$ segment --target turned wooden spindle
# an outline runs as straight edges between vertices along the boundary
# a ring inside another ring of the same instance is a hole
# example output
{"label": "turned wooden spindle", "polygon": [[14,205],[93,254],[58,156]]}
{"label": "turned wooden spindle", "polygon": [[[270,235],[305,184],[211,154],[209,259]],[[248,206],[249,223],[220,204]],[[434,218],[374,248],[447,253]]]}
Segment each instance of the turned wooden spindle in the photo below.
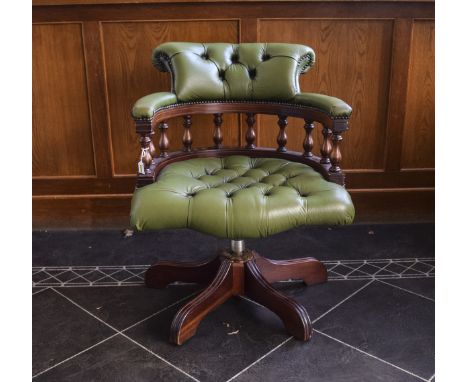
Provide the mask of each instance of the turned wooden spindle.
{"label": "turned wooden spindle", "polygon": [[168,156],[169,142],[167,135],[168,124],[164,121],[159,124],[160,136],[159,145],[160,153],[160,157],[166,157]]}
{"label": "turned wooden spindle", "polygon": [[147,169],[151,164],[152,160],[151,149],[150,147],[152,143],[151,136],[151,134],[145,134],[145,133],[140,135],[140,144],[142,151],[141,150],[142,154],[141,160],[144,164],[144,168]]}
{"label": "turned wooden spindle", "polygon": [[255,131],[253,127],[255,123],[255,114],[251,113],[247,113],[247,117],[246,120],[248,127],[247,131],[246,132],[245,139],[247,143],[245,147],[249,149],[253,149],[256,147],[254,143],[256,138],[256,136]]}
{"label": "turned wooden spindle", "polygon": [[186,152],[191,152],[192,150],[192,137],[190,129],[192,124],[191,115],[185,115],[183,124],[184,128],[184,132],[182,140],[184,146],[183,150]]}
{"label": "turned wooden spindle", "polygon": [[214,114],[214,118],[213,121],[215,125],[213,137],[213,140],[216,148],[220,148],[222,147],[223,135],[222,137],[221,125],[223,121],[222,116],[223,115],[219,113],[215,113],[217,114]]}
{"label": "turned wooden spindle", "polygon": [[323,126],[322,133],[323,137],[323,141],[320,152],[321,152],[321,158],[320,163],[325,164],[329,164],[330,162],[330,155],[332,150],[331,135],[332,131],[328,128],[325,126]]}
{"label": "turned wooden spindle", "polygon": [[312,152],[313,146],[313,141],[312,132],[314,128],[314,123],[310,120],[305,120],[304,128],[305,130],[305,136],[303,144],[304,151],[303,154],[304,157],[311,157],[313,156]]}
{"label": "turned wooden spindle", "polygon": [[278,132],[277,140],[278,146],[277,151],[282,152],[286,152],[287,150],[285,146],[286,146],[287,140],[287,135],[285,131],[285,129],[288,123],[287,118],[287,116],[283,115],[279,115],[278,118],[278,125],[280,129],[279,134]]}
{"label": "turned wooden spindle", "polygon": [[339,132],[334,132],[332,142],[333,140],[333,145],[330,157],[331,163],[332,164],[328,172],[339,173],[341,172],[340,162],[341,164],[342,157],[340,148],[340,144],[342,140],[342,137]]}
{"label": "turned wooden spindle", "polygon": [[157,153],[156,154],[156,149],[153,142],[153,137],[155,133],[155,132],[153,129],[150,134],[149,152],[152,158],[154,158],[155,157]]}

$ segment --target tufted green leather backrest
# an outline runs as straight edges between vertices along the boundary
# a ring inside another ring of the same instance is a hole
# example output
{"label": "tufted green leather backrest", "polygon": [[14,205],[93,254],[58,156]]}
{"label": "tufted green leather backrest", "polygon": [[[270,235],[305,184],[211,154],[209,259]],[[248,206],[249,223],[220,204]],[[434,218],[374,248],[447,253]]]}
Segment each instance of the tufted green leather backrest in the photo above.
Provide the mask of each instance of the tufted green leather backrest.
{"label": "tufted green leather backrest", "polygon": [[300,91],[298,79],[299,75],[304,73],[314,64],[315,55],[312,49],[303,45],[279,43],[244,43],[240,44],[171,42],[160,45],[153,52],[153,63],[162,72],[170,71],[172,78],[172,91],[176,96],[178,100],[184,102],[206,100],[266,100],[287,101],[293,98]]}

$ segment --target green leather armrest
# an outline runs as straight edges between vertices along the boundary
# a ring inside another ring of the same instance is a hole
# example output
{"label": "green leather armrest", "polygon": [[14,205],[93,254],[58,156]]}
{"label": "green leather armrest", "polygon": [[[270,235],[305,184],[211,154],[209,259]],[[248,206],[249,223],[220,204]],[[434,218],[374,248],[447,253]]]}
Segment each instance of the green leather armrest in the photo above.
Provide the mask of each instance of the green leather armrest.
{"label": "green leather armrest", "polygon": [[[291,102],[293,104],[297,104],[305,106],[311,106],[323,111],[332,117],[341,118],[349,117],[352,112],[352,108],[345,102],[337,98],[321,94],[313,93],[298,93]],[[144,118],[151,119],[153,116],[156,110],[162,107],[172,105],[178,102],[176,95],[169,92],[159,92],[150,94],[139,99],[135,104],[132,110],[132,116],[135,118]]]}
{"label": "green leather armrest", "polygon": [[339,118],[345,118],[350,116],[352,112],[352,108],[348,104],[341,100],[337,98],[321,94],[313,93],[297,93],[294,98],[293,103],[305,106],[309,106],[314,107],[323,111],[332,117]]}
{"label": "green leather armrest", "polygon": [[177,98],[175,94],[168,92],[159,92],[157,93],[150,94],[139,99],[134,105],[132,111],[132,116],[135,118],[140,118],[151,119],[153,116],[156,110],[162,107],[170,105],[177,103]]}

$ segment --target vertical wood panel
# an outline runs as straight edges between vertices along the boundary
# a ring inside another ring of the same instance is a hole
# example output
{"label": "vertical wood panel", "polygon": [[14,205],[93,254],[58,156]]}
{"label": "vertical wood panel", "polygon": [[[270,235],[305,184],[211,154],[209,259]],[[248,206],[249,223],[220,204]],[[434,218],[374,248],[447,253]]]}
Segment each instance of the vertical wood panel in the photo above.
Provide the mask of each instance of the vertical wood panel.
{"label": "vertical wood panel", "polygon": [[[392,34],[392,20],[323,20],[309,19],[307,20],[261,20],[259,29],[261,41],[296,42],[311,46],[316,54],[316,64],[307,74],[301,77],[301,90],[305,92],[316,92],[335,96],[348,102],[354,108],[350,124],[352,133],[344,135],[343,152],[343,167],[349,169],[381,169],[385,161],[383,155],[385,144],[386,116],[388,97],[388,88],[391,58]],[[304,135],[303,121],[291,121],[288,127],[288,148],[301,152]],[[263,117],[259,137],[261,145],[276,146],[276,119]],[[314,152],[318,153],[319,129],[315,130],[314,137],[315,143]]]}
{"label": "vertical wood panel", "polygon": [[395,174],[400,172],[400,165],[402,146],[403,124],[405,116],[407,99],[408,81],[409,53],[411,49],[411,45],[412,27],[413,23],[410,18],[399,18],[394,21],[392,56],[392,63],[389,94],[389,101],[387,113],[387,128],[385,158],[385,173]]}
{"label": "vertical wood panel", "polygon": [[422,20],[414,22],[412,46],[410,60],[406,117],[404,123],[402,153],[401,164],[402,168],[434,168],[435,144],[435,41],[435,28],[434,21]]}
{"label": "vertical wood panel", "polygon": [[33,85],[32,101],[33,113],[32,140],[33,144],[32,165],[33,176],[60,176],[95,175],[95,167],[86,80],[86,76],[81,24],[41,24],[33,25]]}
{"label": "vertical wood panel", "polygon": [[[34,196],[33,219],[45,228],[54,220],[61,227],[70,227],[79,220],[88,226],[100,226],[104,221],[118,226],[128,224],[129,198],[134,186],[136,158],[140,150],[129,111],[135,100],[146,93],[170,89],[169,76],[151,67],[151,48],[168,40],[245,42],[268,41],[308,44],[317,52],[317,65],[301,79],[302,90],[335,95],[349,102],[354,109],[349,132],[344,135],[344,166],[349,187],[359,215],[371,211],[377,221],[385,219],[391,212],[404,220],[409,210],[418,213],[432,211],[433,206],[425,195],[433,195],[433,172],[421,169],[434,166],[433,34],[434,3],[365,0],[340,2],[308,2],[272,1],[261,4],[257,2],[189,3],[178,4],[166,1],[149,4],[117,4],[33,6],[33,130],[33,192]],[[212,116],[194,118],[194,145],[199,146],[211,144]],[[224,116],[224,144],[237,144],[244,135],[235,116]],[[264,118],[259,135],[261,145],[276,146],[277,118]],[[291,119],[287,129],[290,149],[302,150],[303,121]],[[170,121],[171,150],[181,145],[182,120]],[[315,130],[315,153],[318,153],[320,125]],[[226,131],[227,124],[235,128]]]}
{"label": "vertical wood panel", "polygon": [[[111,133],[114,162],[114,170],[116,174],[132,174],[136,172],[136,158],[139,152],[139,147],[130,114],[131,107],[137,99],[147,94],[160,91],[168,91],[170,87],[170,76],[166,73],[161,73],[151,65],[151,53],[153,48],[166,41],[179,41],[212,42],[219,41],[237,43],[239,39],[238,21],[213,20],[211,21],[168,21],[103,23],[102,27],[105,55],[106,72],[111,123]],[[194,116],[192,130],[194,147],[212,145],[213,124],[211,116]],[[239,129],[236,115],[225,115],[222,128],[225,145],[237,145]],[[170,150],[182,147],[182,137],[183,133],[182,118],[169,121],[169,127],[168,135],[171,143]],[[156,144],[158,138],[156,134]]]}
{"label": "vertical wood panel", "polygon": [[86,53],[86,60],[88,93],[91,117],[91,121],[93,137],[96,172],[97,177],[109,179],[113,177],[109,125],[109,120],[107,100],[105,72],[104,67],[102,41],[100,37],[100,23],[95,21],[83,22],[83,40]]}

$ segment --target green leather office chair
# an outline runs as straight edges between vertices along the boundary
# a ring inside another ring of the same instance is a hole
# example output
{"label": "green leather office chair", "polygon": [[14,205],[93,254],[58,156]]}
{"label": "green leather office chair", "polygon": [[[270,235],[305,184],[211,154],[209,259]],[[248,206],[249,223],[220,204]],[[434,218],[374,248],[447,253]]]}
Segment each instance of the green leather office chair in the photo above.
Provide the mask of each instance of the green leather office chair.
{"label": "green leather office chair", "polygon": [[[233,295],[244,295],[269,308],[281,318],[288,332],[300,340],[308,340],[312,333],[311,321],[305,307],[274,289],[269,283],[282,280],[299,279],[309,285],[325,282],[327,278],[326,267],[312,257],[281,261],[269,260],[245,247],[244,239],[264,237],[302,225],[327,225],[350,224],[354,217],[354,208],[350,196],[344,188],[344,176],[340,167],[341,157],[340,149],[341,135],[347,128],[352,108],[339,99],[325,95],[300,92],[298,77],[308,71],[316,59],[313,50],[304,45],[273,43],[248,43],[242,44],[169,42],[153,50],[153,63],[159,71],[171,73],[172,91],[150,94],[138,100],[132,110],[141,145],[141,158],[138,164],[138,178],[131,209],[131,224],[137,230],[154,230],[170,228],[188,228],[230,240],[231,245],[212,260],[198,263],[158,262],[147,270],[145,279],[147,287],[162,288],[175,281],[194,282],[208,285],[199,295],[180,309],[173,320],[169,340],[179,345],[194,335],[202,318]],[[247,126],[245,147],[223,147],[222,142],[222,113],[245,113]],[[258,148],[255,144],[255,114],[278,115],[278,148]],[[213,148],[192,149],[191,118],[192,114],[214,114]],[[304,153],[286,151],[287,116],[305,119]],[[177,116],[184,116],[184,132],[180,151],[169,152],[168,127],[167,120]],[[323,126],[323,139],[320,158],[312,153],[313,144],[312,131],[316,122]],[[153,146],[152,137],[159,128],[159,151]]]}

